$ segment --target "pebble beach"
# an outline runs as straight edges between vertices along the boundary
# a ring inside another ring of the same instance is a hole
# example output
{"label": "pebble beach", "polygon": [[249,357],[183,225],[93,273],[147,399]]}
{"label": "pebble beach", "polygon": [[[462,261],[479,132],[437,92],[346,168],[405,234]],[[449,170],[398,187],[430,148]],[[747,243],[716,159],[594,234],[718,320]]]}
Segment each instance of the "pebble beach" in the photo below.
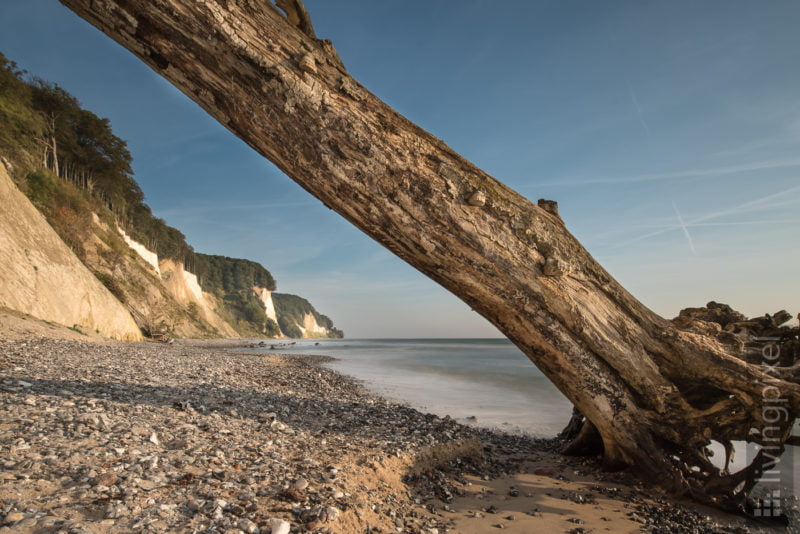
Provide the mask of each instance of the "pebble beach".
{"label": "pebble beach", "polygon": [[[689,503],[668,498],[624,475],[601,474],[593,460],[565,458],[557,453],[560,443],[465,426],[450,418],[426,414],[367,392],[357,381],[320,365],[325,358],[307,355],[285,356],[239,352],[235,342],[115,343],[67,332],[59,340],[55,326],[0,331],[0,532],[61,533],[171,532],[244,533],[405,533],[570,532],[771,532],[766,527]],[[33,326],[36,320],[14,318],[15,324]]]}

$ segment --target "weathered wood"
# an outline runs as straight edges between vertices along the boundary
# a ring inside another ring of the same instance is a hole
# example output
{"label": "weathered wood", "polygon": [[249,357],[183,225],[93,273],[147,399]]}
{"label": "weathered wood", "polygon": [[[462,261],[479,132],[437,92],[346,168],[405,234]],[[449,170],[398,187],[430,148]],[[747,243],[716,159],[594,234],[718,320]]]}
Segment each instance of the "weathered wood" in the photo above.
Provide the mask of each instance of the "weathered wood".
{"label": "weathered wood", "polygon": [[605,462],[610,466],[636,465],[638,473],[677,493],[688,493],[706,502],[732,508],[741,507],[743,494],[725,485],[729,481],[708,463],[706,449],[709,441],[754,440],[749,431],[761,418],[764,384],[774,385],[786,399],[787,416],[781,428],[789,428],[800,406],[800,390],[795,382],[771,378],[764,366],[749,364],[709,337],[681,332],[637,301],[608,274],[566,229],[552,202],[537,206],[471,164],[435,137],[403,118],[348,75],[331,45],[298,28],[265,0],[61,0],[64,4],[127,48],[313,195],[404,260],[458,296],[507,335],[576,406],[602,438]]}

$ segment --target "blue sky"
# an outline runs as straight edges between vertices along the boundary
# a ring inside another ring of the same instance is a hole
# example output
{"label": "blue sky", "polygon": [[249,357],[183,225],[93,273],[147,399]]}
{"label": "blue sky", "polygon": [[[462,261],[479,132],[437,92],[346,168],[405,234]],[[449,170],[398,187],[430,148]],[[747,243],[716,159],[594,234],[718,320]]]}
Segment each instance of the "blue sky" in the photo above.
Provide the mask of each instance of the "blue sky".
{"label": "blue sky", "polygon": [[[797,1],[539,1],[305,0],[319,37],[331,39],[350,72],[375,94],[497,178],[533,200],[543,197],[557,200],[568,228],[625,287],[658,313],[672,318],[680,308],[718,300],[752,315],[786,308],[795,315],[800,309],[800,5]],[[477,337],[498,335],[496,330],[468,307],[363,235],[311,197],[131,55],[54,0],[3,0],[0,4],[0,51],[36,75],[61,85],[98,115],[110,118],[116,134],[129,142],[137,178],[156,214],[184,232],[197,251],[259,260],[277,277],[279,290],[305,295],[351,337]]]}

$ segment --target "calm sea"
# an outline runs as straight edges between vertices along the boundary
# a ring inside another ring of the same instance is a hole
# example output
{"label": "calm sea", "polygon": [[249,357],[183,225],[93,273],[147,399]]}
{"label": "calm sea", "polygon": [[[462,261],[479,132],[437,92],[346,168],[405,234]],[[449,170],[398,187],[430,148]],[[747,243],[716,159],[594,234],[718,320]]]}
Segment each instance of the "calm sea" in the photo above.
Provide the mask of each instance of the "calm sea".
{"label": "calm sea", "polygon": [[[509,340],[502,339],[345,339],[341,340],[297,340],[296,345],[264,351],[291,354],[311,354],[331,356],[337,359],[326,365],[342,373],[359,379],[369,389],[387,398],[401,402],[422,411],[442,416],[448,415],[463,423],[540,437],[553,437],[565,426],[571,414],[571,404]],[[790,446],[780,462],[783,498],[796,495],[795,488],[800,488],[800,454],[793,454]],[[732,466],[739,470],[754,457],[755,451],[743,451],[737,442],[737,453]],[[721,466],[724,457],[722,447],[716,443],[713,461]],[[793,500],[784,508],[797,508]],[[800,424],[794,433],[800,434]]]}
{"label": "calm sea", "polygon": [[342,340],[299,340],[296,345],[269,352],[327,355],[338,359],[327,366],[342,373],[358,378],[370,390],[423,411],[443,416],[448,415],[460,422],[541,437],[553,437],[566,425],[571,413],[571,404],[538,370],[522,352],[506,339],[346,339]]}

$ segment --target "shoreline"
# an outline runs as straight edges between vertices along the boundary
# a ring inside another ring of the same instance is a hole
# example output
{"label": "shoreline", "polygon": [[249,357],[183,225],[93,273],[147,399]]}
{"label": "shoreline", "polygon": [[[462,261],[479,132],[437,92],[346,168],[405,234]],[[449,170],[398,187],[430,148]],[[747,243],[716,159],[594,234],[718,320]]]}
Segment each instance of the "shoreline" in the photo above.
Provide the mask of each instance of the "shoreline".
{"label": "shoreline", "polygon": [[563,429],[573,406],[508,339],[462,339],[454,340],[432,339],[394,340],[355,339],[323,343],[318,346],[312,342],[298,342],[297,346],[276,351],[289,354],[306,353],[336,357],[337,361],[325,365],[341,373],[356,377],[370,390],[391,400],[406,404],[423,412],[444,416],[448,415],[464,425],[496,429],[502,432],[521,434],[543,438],[553,438]]}
{"label": "shoreline", "polygon": [[193,343],[103,343],[23,336],[13,339],[0,335],[0,532],[248,532],[330,532],[489,533],[502,528],[511,532],[660,532],[770,532],[739,517],[664,497],[625,476],[600,473],[592,460],[565,458],[556,453],[557,443],[462,425],[449,418],[426,414],[370,393],[356,380],[321,365],[320,357],[237,352],[235,348],[199,347]]}

